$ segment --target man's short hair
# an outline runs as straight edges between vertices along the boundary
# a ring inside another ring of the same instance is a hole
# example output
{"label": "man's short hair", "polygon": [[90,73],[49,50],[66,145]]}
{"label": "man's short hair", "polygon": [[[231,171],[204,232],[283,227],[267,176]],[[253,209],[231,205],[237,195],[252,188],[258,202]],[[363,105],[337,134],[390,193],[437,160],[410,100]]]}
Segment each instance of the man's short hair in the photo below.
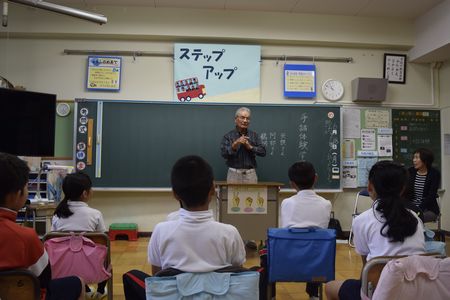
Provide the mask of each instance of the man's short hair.
{"label": "man's short hair", "polygon": [[241,107],[237,109],[235,113],[235,118],[237,118],[243,110],[244,111],[248,112],[249,115],[251,115],[251,110],[249,108],[245,107]]}
{"label": "man's short hair", "polygon": [[15,193],[18,191],[22,191],[27,183],[29,178],[29,174],[30,170],[26,162],[13,155],[6,153],[0,153],[0,204],[4,204],[7,195],[11,193]]}
{"label": "man's short hair", "polygon": [[304,161],[300,161],[293,164],[288,170],[288,174],[290,181],[294,182],[300,190],[307,189],[311,189],[314,185],[316,173],[314,166],[310,162]]}
{"label": "man's short hair", "polygon": [[175,164],[172,169],[171,176],[171,182],[173,191],[182,201],[184,205],[182,206],[188,209],[197,207],[207,203],[209,193],[213,184],[213,172],[211,167],[203,158],[193,155],[180,158]]}

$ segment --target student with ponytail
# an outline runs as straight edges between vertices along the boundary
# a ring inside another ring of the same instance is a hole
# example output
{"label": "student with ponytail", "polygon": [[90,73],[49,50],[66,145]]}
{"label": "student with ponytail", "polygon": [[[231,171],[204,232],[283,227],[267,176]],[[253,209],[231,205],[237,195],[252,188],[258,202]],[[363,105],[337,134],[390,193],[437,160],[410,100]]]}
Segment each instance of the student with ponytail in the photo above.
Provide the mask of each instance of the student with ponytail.
{"label": "student with ponytail", "polygon": [[[52,231],[70,231],[93,232],[105,232],[106,230],[102,214],[99,210],[89,207],[87,203],[90,199],[92,195],[92,183],[90,177],[86,174],[82,172],[78,172],[68,175],[64,178],[62,186],[64,197],[57,207],[52,220]],[[97,292],[91,292],[88,286],[86,286],[86,295],[93,299],[95,298],[100,299],[106,296],[105,289],[107,281],[103,281],[98,284]]]}
{"label": "student with ponytail", "polygon": [[[425,252],[425,245],[422,222],[416,214],[405,207],[405,201],[402,197],[408,178],[407,170],[399,164],[389,161],[380,161],[373,166],[369,173],[368,192],[374,202],[371,208],[359,215],[353,221],[353,226],[355,249],[362,257],[363,263],[376,256],[389,256],[421,254]],[[361,299],[360,294],[361,284],[360,280],[349,279],[345,281],[334,281],[327,283],[326,288],[327,299]]]}
{"label": "student with ponytail", "polygon": [[93,231],[106,232],[102,214],[99,210],[89,207],[87,203],[90,199],[92,195],[92,182],[88,175],[82,172],[77,172],[66,176],[63,182],[62,187],[64,193],[64,197],[57,207],[52,220],[52,231]]}

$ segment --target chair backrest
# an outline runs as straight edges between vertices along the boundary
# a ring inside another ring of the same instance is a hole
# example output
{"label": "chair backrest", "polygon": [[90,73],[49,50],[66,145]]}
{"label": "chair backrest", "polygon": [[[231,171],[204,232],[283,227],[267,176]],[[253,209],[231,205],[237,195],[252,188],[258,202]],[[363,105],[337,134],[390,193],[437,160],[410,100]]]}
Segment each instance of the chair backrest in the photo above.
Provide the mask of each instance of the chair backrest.
{"label": "chair backrest", "polygon": [[44,244],[48,240],[55,238],[65,237],[70,236],[74,234],[77,235],[81,235],[89,239],[95,243],[101,245],[106,246],[107,251],[104,264],[106,269],[110,269],[111,275],[108,280],[107,287],[108,293],[108,299],[113,299],[113,279],[111,265],[111,259],[110,240],[107,234],[100,232],[62,232],[54,231],[52,232],[48,232],[43,238]]}
{"label": "chair backrest", "polygon": [[374,300],[407,299],[425,300],[432,299],[450,299],[450,258],[443,259],[430,256],[422,256],[414,255],[389,261],[383,269],[378,284],[377,288],[374,293],[372,299]]}
{"label": "chair backrest", "polygon": [[268,265],[267,270],[269,282],[327,282],[335,279],[336,232],[332,229],[306,228],[268,228],[268,234],[267,249]]}
{"label": "chair backrest", "polygon": [[146,299],[156,300],[161,299],[179,299],[183,298],[192,299],[259,299],[259,273],[254,271],[248,271],[237,273],[219,273],[215,272],[201,273],[183,273],[175,276],[163,277],[152,276],[145,279]]}
{"label": "chair backrest", "polygon": [[0,271],[0,299],[5,300],[40,300],[40,285],[39,281],[36,276],[29,271],[25,269],[17,269],[15,270]]}
{"label": "chair backrest", "polygon": [[[372,203],[373,203],[371,198],[367,189],[361,189],[356,195],[353,214],[355,216],[359,214],[363,211],[371,207]],[[364,202],[365,203],[361,204],[361,200],[363,200],[364,198]],[[361,206],[363,207],[361,210]]]}
{"label": "chair backrest", "polygon": [[[353,219],[357,216],[363,211],[364,211],[369,208],[370,208],[373,203],[372,199],[370,197],[369,193],[367,189],[361,189],[361,190],[356,193],[356,194],[352,216],[352,222],[353,224]],[[349,246],[354,247],[353,238],[353,231],[352,224],[350,230],[349,234],[348,241]],[[363,204],[360,203],[363,202]],[[365,201],[360,201],[363,200]]]}
{"label": "chair backrest", "polygon": [[[397,259],[408,257],[403,255],[404,256],[385,256],[375,257],[368,261],[364,266],[361,273],[361,295],[363,299],[372,299],[372,296],[377,286],[382,272],[386,264],[392,260]],[[437,253],[425,253],[420,256],[428,257],[427,256],[435,257],[440,255]]]}

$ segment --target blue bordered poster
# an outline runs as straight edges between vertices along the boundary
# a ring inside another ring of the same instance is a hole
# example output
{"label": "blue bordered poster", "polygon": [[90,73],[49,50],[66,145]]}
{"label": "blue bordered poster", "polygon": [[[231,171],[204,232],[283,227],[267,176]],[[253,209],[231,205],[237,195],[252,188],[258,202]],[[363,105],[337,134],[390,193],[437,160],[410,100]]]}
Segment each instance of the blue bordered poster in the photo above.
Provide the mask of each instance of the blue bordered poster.
{"label": "blue bordered poster", "polygon": [[316,66],[314,65],[284,64],[284,96],[290,98],[312,98],[316,97]]}
{"label": "blue bordered poster", "polygon": [[260,102],[260,72],[261,46],[249,45],[198,44],[175,43],[174,48],[174,97],[177,101],[210,102]]}
{"label": "blue bordered poster", "polygon": [[122,59],[121,57],[99,56],[89,56],[88,58],[87,81],[86,86],[88,90],[120,91],[121,73],[121,63]]}

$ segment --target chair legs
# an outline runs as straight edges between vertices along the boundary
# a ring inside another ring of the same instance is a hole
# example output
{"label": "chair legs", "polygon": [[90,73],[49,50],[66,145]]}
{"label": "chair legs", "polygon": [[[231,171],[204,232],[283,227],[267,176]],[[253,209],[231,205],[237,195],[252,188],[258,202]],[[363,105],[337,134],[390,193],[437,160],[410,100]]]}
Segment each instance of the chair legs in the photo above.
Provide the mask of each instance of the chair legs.
{"label": "chair legs", "polygon": [[[273,283],[268,283],[267,286],[267,300],[275,300],[276,298],[276,284],[275,282]],[[319,284],[318,296],[320,300],[324,299],[323,283],[321,281]]]}
{"label": "chair legs", "polygon": [[270,283],[270,281],[267,285],[266,293],[267,299],[268,300],[275,300],[276,298],[276,283]]}
{"label": "chair legs", "polygon": [[437,220],[438,226],[437,233],[438,237],[441,242],[445,242],[445,233],[446,232],[442,231],[441,226],[441,217],[442,217],[440,213]]}

